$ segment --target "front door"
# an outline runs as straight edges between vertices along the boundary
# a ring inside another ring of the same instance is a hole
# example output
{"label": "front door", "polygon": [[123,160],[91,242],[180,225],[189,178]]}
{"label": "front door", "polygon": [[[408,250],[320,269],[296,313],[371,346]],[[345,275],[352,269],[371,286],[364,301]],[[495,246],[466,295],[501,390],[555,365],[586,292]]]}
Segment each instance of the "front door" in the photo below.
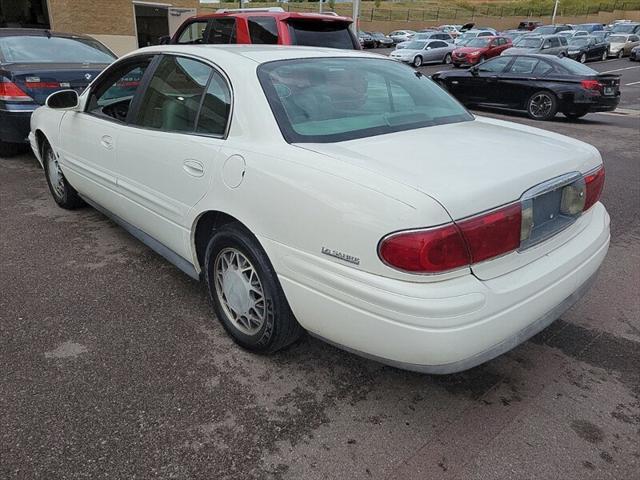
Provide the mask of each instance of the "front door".
{"label": "front door", "polygon": [[120,135],[117,163],[118,189],[129,202],[126,220],[133,224],[184,258],[190,258],[186,243],[191,226],[185,223],[190,210],[207,192],[211,173],[225,138],[231,100],[230,89],[222,75],[209,65],[194,59],[166,54],[158,63],[141,98],[135,117]]}
{"label": "front door", "polygon": [[508,56],[499,56],[484,62],[476,67],[477,69],[474,74],[469,77],[466,89],[469,93],[469,102],[489,105],[500,104],[503,93],[499,84],[500,76],[508,64],[512,61],[512,57]]}
{"label": "front door", "polygon": [[116,193],[117,183],[115,170],[120,134],[125,127],[132,100],[152,59],[152,56],[142,56],[117,65],[105,71],[102,77],[93,85],[83,112],[66,112],[60,126],[60,161],[65,175],[78,191],[118,215],[122,215],[122,204]]}

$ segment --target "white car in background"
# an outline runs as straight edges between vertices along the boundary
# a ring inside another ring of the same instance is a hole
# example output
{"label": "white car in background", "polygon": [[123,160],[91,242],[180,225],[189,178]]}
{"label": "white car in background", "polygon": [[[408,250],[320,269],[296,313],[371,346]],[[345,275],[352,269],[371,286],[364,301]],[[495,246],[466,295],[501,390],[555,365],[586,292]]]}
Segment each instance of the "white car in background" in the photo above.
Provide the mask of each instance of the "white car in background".
{"label": "white car in background", "polygon": [[396,51],[407,47],[411,42],[416,41],[437,40],[441,40],[445,42],[453,45],[454,39],[452,36],[447,33],[443,32],[435,31],[431,31],[427,32],[419,32],[414,35],[409,41],[401,42],[396,45]]}
{"label": "white car in background", "polygon": [[640,35],[632,34],[628,34],[612,33],[607,39],[610,45],[608,56],[622,58],[629,55],[631,51],[635,46],[640,45]]}
{"label": "white car in background", "polygon": [[[79,96],[72,89],[55,93],[32,115],[30,141],[57,204],[71,210],[87,203],[102,211],[192,277],[206,282],[218,320],[237,343],[253,352],[272,353],[296,340],[305,331],[359,354],[410,370],[443,373],[465,370],[509,350],[547,326],[587,290],[609,246],[609,216],[599,199],[605,177],[600,153],[589,144],[527,126],[472,115],[430,79],[395,61],[359,51],[299,47],[178,45],[142,48],[114,62]],[[50,242],[67,242],[70,250],[84,247],[63,237]]]}
{"label": "white car in background", "polygon": [[389,36],[394,42],[396,44],[407,41],[413,38],[416,32],[411,30],[397,30],[390,33]]}

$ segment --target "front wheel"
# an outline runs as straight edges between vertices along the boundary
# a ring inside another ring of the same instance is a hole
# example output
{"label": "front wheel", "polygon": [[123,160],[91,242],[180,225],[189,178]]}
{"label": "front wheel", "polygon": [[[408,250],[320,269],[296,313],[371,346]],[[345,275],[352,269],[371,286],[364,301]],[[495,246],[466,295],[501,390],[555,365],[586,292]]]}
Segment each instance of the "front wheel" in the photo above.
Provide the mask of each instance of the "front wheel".
{"label": "front wheel", "polygon": [[413,61],[413,66],[417,68],[418,67],[422,66],[423,62],[422,57],[420,56],[416,56]]}
{"label": "front wheel", "polygon": [[586,53],[582,53],[579,58],[580,63],[585,64],[587,60],[587,56]]}
{"label": "front wheel", "polygon": [[444,58],[443,61],[443,63],[448,65],[452,63],[452,57],[450,53],[447,53]]}
{"label": "front wheel", "polygon": [[557,98],[551,91],[537,91],[527,100],[527,112],[530,118],[543,121],[552,119],[557,114]]}
{"label": "front wheel", "polygon": [[55,201],[60,207],[71,210],[79,208],[85,205],[85,203],[74,188],[67,181],[60,167],[56,153],[52,149],[50,145],[46,143],[43,148],[43,160],[46,180],[50,191]]}
{"label": "front wheel", "polygon": [[624,50],[622,49],[620,49],[617,55],[617,58],[622,59],[624,55]]}
{"label": "front wheel", "polygon": [[484,62],[486,60],[485,56],[481,56],[478,61],[477,63],[479,64]]}
{"label": "front wheel", "polygon": [[606,61],[608,57],[608,52],[609,51],[605,50],[602,55],[601,58],[602,61]]}
{"label": "front wheel", "polygon": [[254,236],[244,227],[236,223],[230,223],[216,230],[209,241],[205,258],[205,275],[206,283],[217,317],[234,341],[243,348],[258,353],[272,353],[289,345],[299,338],[303,330],[296,320],[289,306],[276,274],[267,256]]}

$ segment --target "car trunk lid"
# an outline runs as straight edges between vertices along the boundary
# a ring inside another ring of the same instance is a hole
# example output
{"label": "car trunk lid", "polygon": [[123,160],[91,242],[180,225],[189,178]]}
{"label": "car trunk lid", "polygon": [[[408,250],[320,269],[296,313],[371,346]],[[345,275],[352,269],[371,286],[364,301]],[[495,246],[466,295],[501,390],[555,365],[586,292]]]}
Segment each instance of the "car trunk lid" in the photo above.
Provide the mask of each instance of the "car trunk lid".
{"label": "car trunk lid", "polygon": [[[599,157],[590,145],[528,127],[518,126],[492,119],[479,118],[473,121],[417,129],[337,143],[297,144],[303,148],[325,154],[407,185],[430,196],[441,203],[455,222],[518,200],[526,191],[539,184],[571,172],[587,172],[600,164]],[[504,264],[499,268],[473,268],[475,274],[482,278],[491,278],[518,267],[518,261]],[[546,254],[554,246],[552,241],[538,246],[526,255],[527,262]],[[427,220],[424,225],[407,225],[407,228],[429,227]],[[422,150],[415,148],[419,145],[424,146]]]}
{"label": "car trunk lid", "polygon": [[58,90],[73,89],[80,93],[108,64],[59,64],[53,65],[44,63],[42,64],[16,64],[5,67],[9,74],[9,79],[32,98],[38,104],[42,105],[50,94]]}

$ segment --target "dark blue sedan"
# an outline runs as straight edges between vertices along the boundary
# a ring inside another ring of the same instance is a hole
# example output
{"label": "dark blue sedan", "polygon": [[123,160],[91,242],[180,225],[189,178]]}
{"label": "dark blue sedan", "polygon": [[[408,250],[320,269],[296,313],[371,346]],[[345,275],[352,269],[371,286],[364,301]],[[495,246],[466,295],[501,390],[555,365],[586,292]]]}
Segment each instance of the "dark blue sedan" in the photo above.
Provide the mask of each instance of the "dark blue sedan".
{"label": "dark blue sedan", "polygon": [[35,29],[0,29],[0,156],[6,156],[16,152],[20,144],[26,143],[30,127],[30,115],[38,106],[42,105],[50,94],[60,89],[74,89],[80,92],[109,64],[117,58],[112,51],[96,40],[88,36],[65,34]]}

